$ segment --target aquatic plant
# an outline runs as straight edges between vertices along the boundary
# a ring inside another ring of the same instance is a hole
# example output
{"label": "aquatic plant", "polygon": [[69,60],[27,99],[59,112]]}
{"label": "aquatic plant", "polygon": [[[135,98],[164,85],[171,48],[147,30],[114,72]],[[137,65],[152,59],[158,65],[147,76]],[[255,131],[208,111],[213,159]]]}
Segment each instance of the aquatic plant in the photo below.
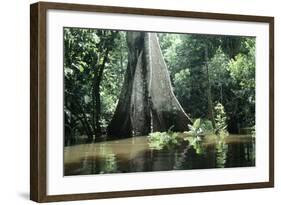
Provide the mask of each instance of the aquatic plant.
{"label": "aquatic plant", "polygon": [[221,135],[219,134],[226,133],[227,133],[227,117],[225,112],[224,107],[221,103],[217,103],[214,109],[215,111],[215,133]]}
{"label": "aquatic plant", "polygon": [[181,144],[182,141],[183,143],[183,138],[179,137],[179,134],[170,130],[166,131],[168,132],[158,132],[150,133],[148,137],[148,139],[149,147],[153,149],[160,150],[164,148],[168,148],[177,146]]}
{"label": "aquatic plant", "polygon": [[194,151],[195,149],[196,154],[200,155],[204,154],[205,150],[204,145],[203,147],[202,141],[201,139],[197,137],[193,137],[193,138],[188,140],[190,141],[190,146],[193,147]]}
{"label": "aquatic plant", "polygon": [[208,135],[213,133],[213,127],[211,121],[207,120],[203,120],[199,118],[195,120],[192,125],[190,124],[188,125],[189,129],[190,130],[186,133],[192,136],[197,137]]}

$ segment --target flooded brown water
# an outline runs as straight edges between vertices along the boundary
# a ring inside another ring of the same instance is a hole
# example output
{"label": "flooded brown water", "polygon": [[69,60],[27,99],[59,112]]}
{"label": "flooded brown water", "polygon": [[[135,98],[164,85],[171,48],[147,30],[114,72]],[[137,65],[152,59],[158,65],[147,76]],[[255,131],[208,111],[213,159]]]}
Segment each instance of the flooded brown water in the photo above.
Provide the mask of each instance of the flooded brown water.
{"label": "flooded brown water", "polygon": [[214,168],[241,167],[246,167],[255,166],[255,139],[250,136],[244,135],[230,135],[222,139],[215,136],[207,136],[193,144],[171,148],[165,148],[161,150],[154,150],[149,147],[147,136],[139,137],[135,137],[126,139],[101,142],[89,144],[85,144],[70,146],[64,148],[64,176],[75,175],[102,174],[109,173],[118,173],[141,172],[155,171],[178,170],[203,169]]}

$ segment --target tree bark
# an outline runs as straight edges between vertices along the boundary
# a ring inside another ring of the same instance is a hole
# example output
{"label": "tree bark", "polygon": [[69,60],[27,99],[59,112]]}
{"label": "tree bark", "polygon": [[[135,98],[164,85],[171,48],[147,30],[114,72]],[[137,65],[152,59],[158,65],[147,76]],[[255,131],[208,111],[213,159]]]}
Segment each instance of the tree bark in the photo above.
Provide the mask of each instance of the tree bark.
{"label": "tree bark", "polygon": [[168,70],[163,57],[158,40],[156,33],[147,33],[145,40],[145,46],[146,58],[148,73],[148,91],[149,95],[151,112],[152,122],[152,131],[166,131],[171,128],[174,131],[184,131],[188,130],[188,125],[191,121],[179,103],[177,99],[174,94]]}
{"label": "tree bark", "polygon": [[125,137],[145,135],[149,134],[152,131],[166,131],[169,129],[176,131],[183,131],[188,130],[188,124],[190,120],[180,105],[173,92],[168,70],[163,58],[158,41],[156,33],[132,32],[127,32],[128,56],[128,65],[121,94],[119,98],[118,104],[112,120],[108,128],[108,136]]}
{"label": "tree bark", "polygon": [[124,80],[123,86],[119,98],[116,110],[110,123],[107,130],[109,136],[122,137],[127,137],[133,135],[131,112],[131,107],[134,107],[131,105],[133,86],[133,81],[138,60],[141,53],[143,49],[143,44],[144,34],[140,32],[129,32],[126,37],[128,50],[128,63],[125,75]]}

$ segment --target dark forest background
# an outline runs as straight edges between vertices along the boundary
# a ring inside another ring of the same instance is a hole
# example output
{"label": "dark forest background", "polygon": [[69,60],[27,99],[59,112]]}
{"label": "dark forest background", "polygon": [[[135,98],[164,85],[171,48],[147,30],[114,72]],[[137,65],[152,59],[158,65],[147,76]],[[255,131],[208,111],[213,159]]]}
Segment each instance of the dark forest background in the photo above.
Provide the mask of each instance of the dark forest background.
{"label": "dark forest background", "polygon": [[[255,125],[255,37],[249,37],[188,34],[157,33],[158,38],[162,53],[168,69],[174,93],[181,106],[191,119],[200,118],[214,120],[214,110],[217,105],[222,105],[225,111],[228,133],[238,133]],[[89,142],[101,140],[106,136],[106,129],[114,114],[122,87],[127,66],[129,50],[126,40],[127,31],[119,31],[73,28],[64,28],[64,105],[65,145],[71,145],[83,140]]]}

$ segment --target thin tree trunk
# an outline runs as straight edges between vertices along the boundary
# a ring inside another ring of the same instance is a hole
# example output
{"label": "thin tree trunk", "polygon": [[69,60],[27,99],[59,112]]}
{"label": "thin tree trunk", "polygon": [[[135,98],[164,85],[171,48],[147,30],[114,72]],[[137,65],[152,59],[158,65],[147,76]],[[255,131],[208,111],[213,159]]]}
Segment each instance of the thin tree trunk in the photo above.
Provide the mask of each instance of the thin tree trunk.
{"label": "thin tree trunk", "polygon": [[92,125],[95,136],[96,136],[96,109],[96,92],[97,88],[96,90],[97,82],[96,84],[97,78],[97,68],[93,68],[95,69],[94,72],[94,77],[92,83],[92,94],[91,92],[92,98]]}
{"label": "thin tree trunk", "polygon": [[94,74],[93,91],[93,103],[94,109],[95,111],[93,117],[94,115],[94,117],[95,137],[98,138],[102,135],[101,131],[100,119],[101,113],[101,106],[100,89],[100,85],[102,80],[103,74],[103,72],[105,68],[105,63],[107,62],[109,53],[109,49],[107,47],[105,54],[103,58],[102,64],[97,66],[96,71]]}
{"label": "thin tree trunk", "polygon": [[215,120],[214,116],[213,107],[212,94],[211,90],[210,77],[208,63],[208,49],[206,46],[205,51],[205,63],[207,78],[207,92],[208,108],[208,115],[209,121],[210,119],[214,128],[215,126]]}
{"label": "thin tree trunk", "polygon": [[101,109],[100,91],[100,84],[98,80],[96,83],[95,81],[95,85],[93,89],[94,91],[94,107],[95,113],[94,118],[95,134],[95,139],[99,138],[101,135],[100,117]]}
{"label": "thin tree trunk", "polygon": [[[81,123],[82,127],[83,127],[85,132],[86,132],[87,137],[87,141],[90,142],[93,140],[93,136],[94,134],[93,130],[88,122],[88,120],[86,114],[83,109],[83,108],[77,100],[75,100],[75,96],[73,96],[75,107],[79,109],[77,110],[79,111],[75,112],[75,109],[71,109],[68,107],[66,108],[73,111],[72,113]],[[82,117],[79,115],[82,114]]]}

